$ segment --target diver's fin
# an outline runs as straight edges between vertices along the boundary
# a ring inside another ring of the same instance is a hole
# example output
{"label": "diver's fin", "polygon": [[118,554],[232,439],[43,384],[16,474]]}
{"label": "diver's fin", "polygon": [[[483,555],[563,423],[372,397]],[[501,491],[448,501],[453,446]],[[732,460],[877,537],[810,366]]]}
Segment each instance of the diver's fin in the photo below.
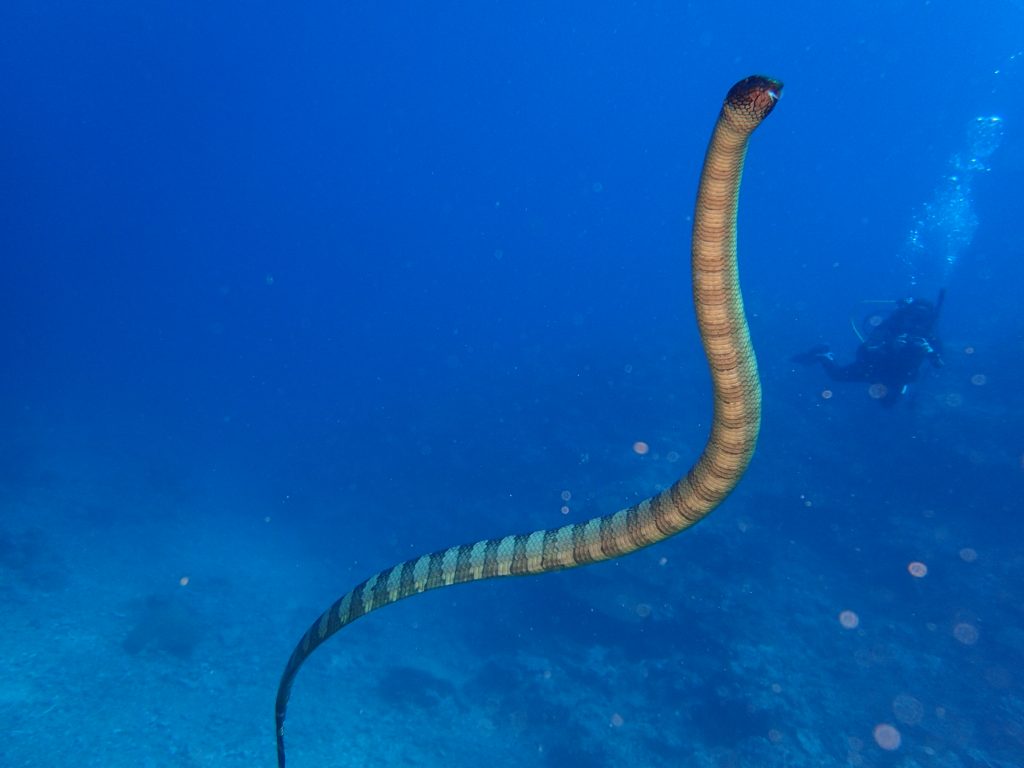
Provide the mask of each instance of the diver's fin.
{"label": "diver's fin", "polygon": [[802,364],[812,364],[828,356],[829,352],[829,347],[825,344],[820,344],[814,346],[805,352],[794,355],[790,358],[791,362]]}
{"label": "diver's fin", "polygon": [[946,288],[941,288],[938,293],[935,303],[934,319],[932,323],[932,330],[936,325],[944,304],[946,296]]}

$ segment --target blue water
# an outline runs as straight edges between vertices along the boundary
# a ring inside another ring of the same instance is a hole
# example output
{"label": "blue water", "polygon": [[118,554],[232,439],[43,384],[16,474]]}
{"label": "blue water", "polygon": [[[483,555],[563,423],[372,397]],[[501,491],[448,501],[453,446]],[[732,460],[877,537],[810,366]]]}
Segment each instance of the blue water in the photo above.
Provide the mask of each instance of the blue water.
{"label": "blue water", "polygon": [[[709,385],[689,300],[689,219],[705,145],[725,91],[739,78],[760,71],[786,81],[784,99],[752,140],[740,211],[741,272],[766,401],[758,453],[738,490],[700,526],[632,557],[571,572],[469,585],[407,599],[348,627],[311,657],[295,682],[288,722],[289,765],[386,766],[1015,766],[1024,762],[1024,439],[1021,191],[1024,181],[1024,8],[1019,1],[828,4],[540,2],[239,4],[6,2],[0,9],[0,717],[2,766],[274,766],[273,704],[278,678],[300,633],[338,596],[380,568],[449,545],[588,519],[643,499],[684,473],[703,445],[710,417]],[[834,384],[789,356],[822,341],[849,360],[858,342],[851,327],[907,293],[932,299],[942,287],[945,368],[926,367],[904,403],[882,410],[861,384]],[[985,155],[971,126],[998,117],[999,144]]]}

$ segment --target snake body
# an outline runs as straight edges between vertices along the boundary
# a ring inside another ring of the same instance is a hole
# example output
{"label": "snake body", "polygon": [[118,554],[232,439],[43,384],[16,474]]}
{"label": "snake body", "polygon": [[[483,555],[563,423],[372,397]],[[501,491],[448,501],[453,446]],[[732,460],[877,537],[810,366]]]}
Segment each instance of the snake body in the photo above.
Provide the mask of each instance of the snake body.
{"label": "snake body", "polygon": [[778,101],[783,84],[763,76],[751,76],[737,83],[728,93],[716,123],[703,166],[695,209],[692,239],[693,298],[701,337],[711,373],[714,403],[712,427],[705,448],[691,469],[668,489],[627,509],[575,524],[452,547],[413,559],[377,573],[337,600],[304,634],[285,666],[276,697],[276,737],[279,768],[285,765],[283,729],[292,683],[304,660],[329,637],[360,617],[403,598],[432,589],[487,578],[545,573],[612,559],[663,540],[697,523],[719,505],[738,483],[752,457],[760,426],[761,393],[754,354],[745,320],[736,259],[736,221],[741,178],[749,137]]}

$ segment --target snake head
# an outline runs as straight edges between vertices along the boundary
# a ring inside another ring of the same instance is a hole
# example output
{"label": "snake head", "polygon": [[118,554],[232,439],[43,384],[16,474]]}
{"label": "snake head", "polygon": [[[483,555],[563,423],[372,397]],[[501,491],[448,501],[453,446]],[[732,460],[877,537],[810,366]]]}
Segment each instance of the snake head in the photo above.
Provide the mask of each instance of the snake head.
{"label": "snake head", "polygon": [[725,100],[725,106],[738,111],[746,118],[755,122],[760,122],[770,113],[781,96],[783,85],[781,81],[766,76],[754,75],[741,80],[730,89]]}

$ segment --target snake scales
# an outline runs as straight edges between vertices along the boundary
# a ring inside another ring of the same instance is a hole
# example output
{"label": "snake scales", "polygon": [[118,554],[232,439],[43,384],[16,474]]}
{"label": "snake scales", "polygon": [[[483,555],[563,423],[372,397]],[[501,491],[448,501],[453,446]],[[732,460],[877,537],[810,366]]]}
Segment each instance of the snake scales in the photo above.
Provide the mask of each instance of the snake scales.
{"label": "snake scales", "polygon": [[740,182],[749,137],[778,101],[783,84],[767,77],[751,76],[736,84],[728,93],[715,126],[706,155],[696,201],[692,239],[693,296],[701,337],[711,372],[714,406],[711,432],[703,452],[687,474],[665,491],[632,507],[587,521],[557,528],[456,546],[410,560],[374,575],[337,600],[303,635],[284,669],[276,697],[276,737],[279,768],[285,765],[283,730],[288,700],[295,676],[306,658],[326,639],[361,616],[413,594],[440,587],[494,577],[544,573],[612,559],[663,540],[697,523],[721,503],[738,483],[752,456],[759,430],[761,397],[755,358],[745,320],[736,259],[736,222]]}

